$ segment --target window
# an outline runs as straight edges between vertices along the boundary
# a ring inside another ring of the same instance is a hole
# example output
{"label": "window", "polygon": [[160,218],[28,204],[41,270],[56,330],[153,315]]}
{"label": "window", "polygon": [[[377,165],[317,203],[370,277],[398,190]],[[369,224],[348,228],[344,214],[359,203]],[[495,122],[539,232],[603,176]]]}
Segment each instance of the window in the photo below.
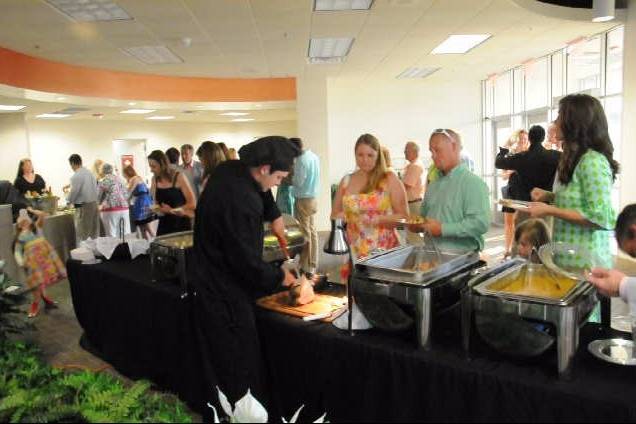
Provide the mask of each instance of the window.
{"label": "window", "polygon": [[548,106],[548,90],[549,86],[548,81],[548,58],[545,57],[537,61],[529,64],[525,66],[526,96],[526,110],[531,110]]}
{"label": "window", "polygon": [[624,28],[621,27],[612,31],[607,34],[607,49],[606,72],[606,95],[610,95],[622,92],[623,86],[623,59],[624,37]]}
{"label": "window", "polygon": [[524,72],[522,68],[518,68],[513,70],[514,90],[514,113],[521,113],[524,109]]}
{"label": "window", "polygon": [[567,52],[567,90],[568,94],[580,92],[586,90],[597,89],[601,89],[601,38],[598,36],[577,44],[569,46]]}
{"label": "window", "polygon": [[564,68],[563,51],[559,51],[559,52],[551,55],[551,80],[552,98],[561,97],[564,93]]}
{"label": "window", "polygon": [[494,112],[495,116],[507,115],[511,113],[511,97],[512,93],[511,86],[511,72],[510,71],[498,76],[495,82],[494,87],[495,108]]}

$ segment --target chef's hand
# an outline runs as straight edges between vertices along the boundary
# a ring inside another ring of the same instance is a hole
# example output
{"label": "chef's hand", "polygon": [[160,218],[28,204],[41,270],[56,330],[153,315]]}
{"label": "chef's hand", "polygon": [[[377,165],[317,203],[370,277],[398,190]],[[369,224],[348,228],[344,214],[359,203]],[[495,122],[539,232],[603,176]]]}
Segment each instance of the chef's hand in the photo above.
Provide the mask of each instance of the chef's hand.
{"label": "chef's hand", "polygon": [[621,271],[598,268],[593,270],[592,271],[589,280],[598,290],[602,294],[606,296],[615,297],[619,295],[621,284],[626,276]]}
{"label": "chef's hand", "polygon": [[286,287],[290,287],[295,283],[296,283],[297,278],[288,270],[284,268],[280,268],[283,270],[284,274],[283,286]]}
{"label": "chef's hand", "polygon": [[540,218],[553,215],[554,207],[545,203],[541,202],[531,202],[528,206],[528,212],[532,218]]}
{"label": "chef's hand", "polygon": [[428,232],[431,236],[436,237],[441,237],[442,235],[442,224],[440,221],[433,219],[428,218],[426,221],[423,225],[425,232]]}

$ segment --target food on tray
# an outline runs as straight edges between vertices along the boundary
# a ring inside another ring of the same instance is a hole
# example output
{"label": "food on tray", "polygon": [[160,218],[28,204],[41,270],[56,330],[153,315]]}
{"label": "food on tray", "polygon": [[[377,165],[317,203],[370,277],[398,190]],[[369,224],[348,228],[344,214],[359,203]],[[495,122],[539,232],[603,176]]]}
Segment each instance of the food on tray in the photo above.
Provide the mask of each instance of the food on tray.
{"label": "food on tray", "polygon": [[291,286],[289,292],[289,302],[291,306],[299,306],[308,304],[314,301],[315,297],[315,294],[312,282],[304,276],[302,276],[295,285]]}
{"label": "food on tray", "polygon": [[415,271],[426,272],[431,270],[435,268],[439,265],[437,261],[423,261],[415,266],[413,270]]}
{"label": "food on tray", "polygon": [[193,239],[192,235],[186,235],[180,236],[170,238],[163,240],[161,240],[161,244],[165,246],[182,249],[191,248],[193,245]]}
{"label": "food on tray", "polygon": [[406,223],[409,224],[423,224],[426,222],[426,218],[419,215],[410,215],[407,219]]}
{"label": "food on tray", "polygon": [[543,268],[537,271],[529,272],[526,266],[519,272],[504,278],[491,286],[490,289],[496,290],[501,292],[519,295],[555,299],[562,299],[576,286],[577,282],[566,277],[551,273],[547,269]]}

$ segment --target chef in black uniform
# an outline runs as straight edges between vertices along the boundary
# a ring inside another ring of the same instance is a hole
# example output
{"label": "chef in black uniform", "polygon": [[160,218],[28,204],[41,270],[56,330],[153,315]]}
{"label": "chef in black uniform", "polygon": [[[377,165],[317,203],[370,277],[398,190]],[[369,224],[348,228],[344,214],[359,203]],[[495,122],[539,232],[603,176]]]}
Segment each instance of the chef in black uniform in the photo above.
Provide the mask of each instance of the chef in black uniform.
{"label": "chef in black uniform", "polygon": [[299,149],[285,137],[271,136],[257,140],[239,149],[240,160],[227,161],[219,165],[212,174],[199,200],[195,217],[193,259],[189,271],[196,292],[194,317],[205,380],[205,392],[207,399],[216,402],[217,397],[214,389],[217,385],[232,403],[241,398],[249,388],[257,399],[266,402],[261,351],[254,316],[254,302],[256,298],[272,293],[278,288],[291,285],[296,279],[291,273],[262,260],[264,230],[263,221],[271,222],[281,217],[270,189],[280,184],[292,168],[295,159],[300,153]]}

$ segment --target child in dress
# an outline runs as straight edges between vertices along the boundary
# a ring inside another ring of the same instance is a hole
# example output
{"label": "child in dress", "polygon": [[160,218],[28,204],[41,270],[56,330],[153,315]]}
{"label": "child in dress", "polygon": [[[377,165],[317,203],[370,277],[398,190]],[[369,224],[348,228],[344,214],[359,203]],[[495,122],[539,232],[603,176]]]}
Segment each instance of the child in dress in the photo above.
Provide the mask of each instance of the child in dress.
{"label": "child in dress", "polygon": [[[68,277],[66,270],[56,251],[44,237],[42,230],[45,221],[46,213],[29,208],[20,210],[16,224],[17,231],[14,247],[14,252],[17,264],[25,270],[27,276],[26,281],[33,294],[33,302],[29,310],[28,317],[35,317],[39,313],[40,301],[44,301],[46,308],[55,308],[55,302],[46,296],[46,287]],[[34,224],[28,212],[38,217]]]}
{"label": "child in dress", "polygon": [[538,251],[541,246],[550,243],[550,236],[548,228],[544,221],[540,219],[529,219],[519,224],[516,228],[514,236],[513,256],[522,257],[534,263],[540,263],[538,255]]}

